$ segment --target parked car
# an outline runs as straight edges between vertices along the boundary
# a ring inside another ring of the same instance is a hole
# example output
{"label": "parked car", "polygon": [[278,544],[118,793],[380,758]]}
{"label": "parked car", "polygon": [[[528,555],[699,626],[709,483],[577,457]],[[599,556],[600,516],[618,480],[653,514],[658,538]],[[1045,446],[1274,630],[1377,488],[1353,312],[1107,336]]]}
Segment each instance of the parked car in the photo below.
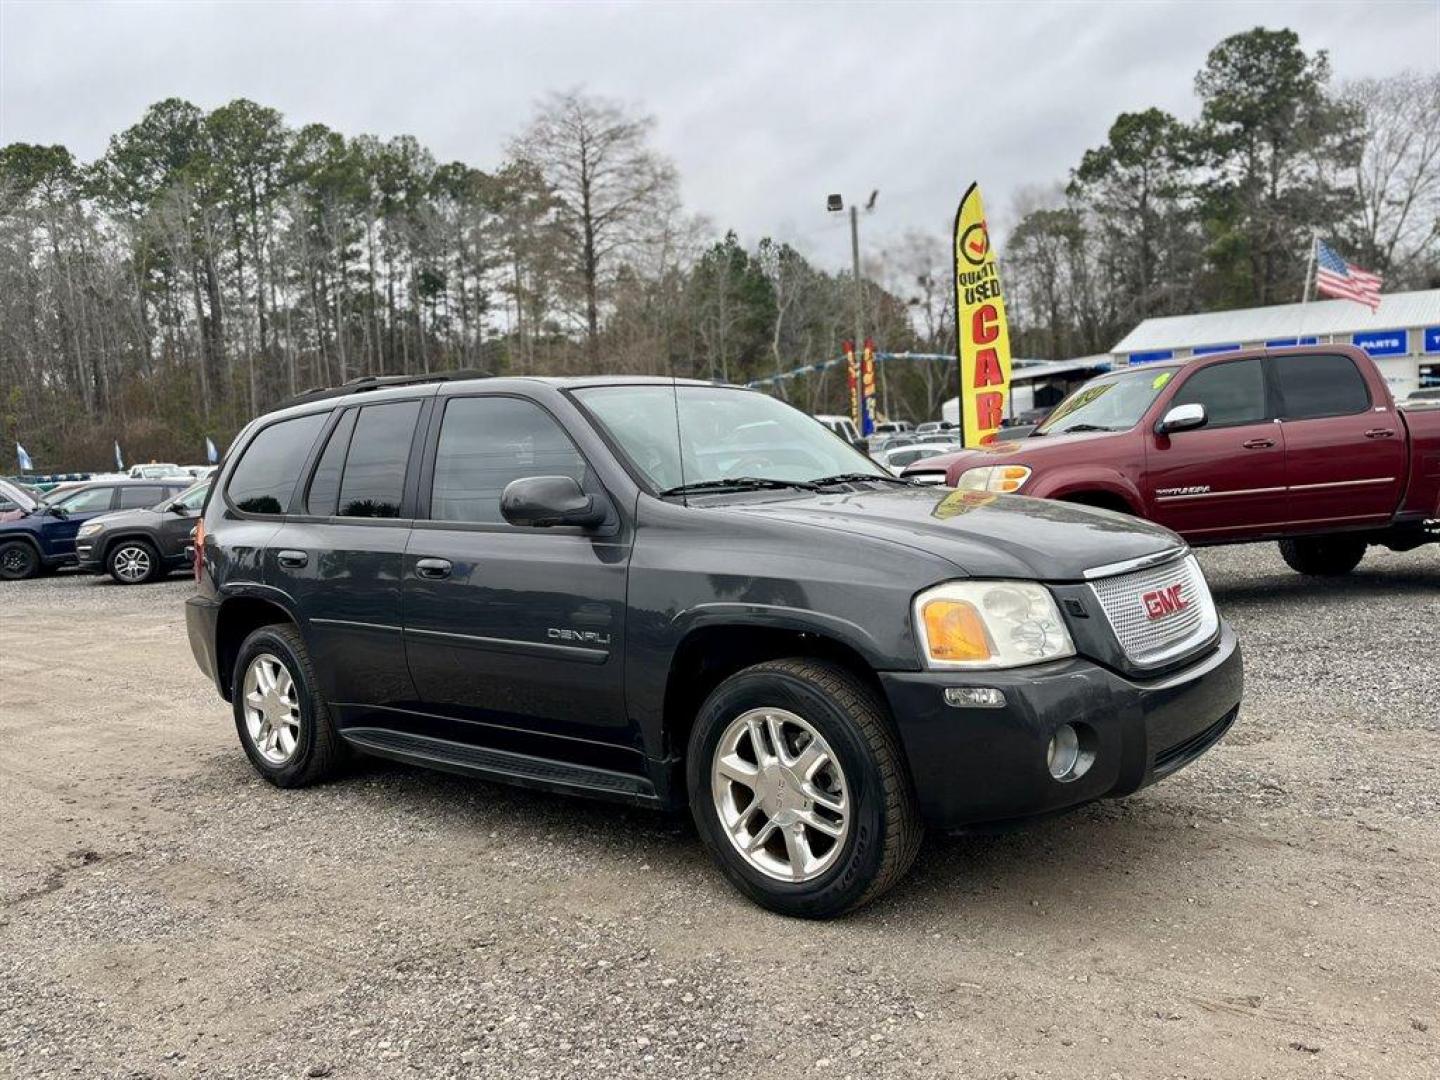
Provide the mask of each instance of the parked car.
{"label": "parked car", "polygon": [[1440,402],[1440,387],[1435,387],[1431,388],[1424,388],[1412,391],[1408,394],[1406,399],[1408,403]]}
{"label": "parked car", "polygon": [[862,443],[862,438],[851,417],[839,415],[824,415],[818,414],[813,417],[852,446],[857,446]]}
{"label": "parked car", "polygon": [[960,447],[952,442],[923,442],[917,444],[886,448],[875,455],[875,459],[893,474],[900,475],[905,467],[928,459],[956,452]]}
{"label": "parked car", "polygon": [[900,879],[916,854],[923,824],[945,830],[1051,812],[1138,789],[1181,768],[1219,740],[1236,716],[1243,684],[1238,644],[1218,615],[1198,564],[1175,534],[1145,522],[1061,503],[919,488],[899,480],[783,402],[752,390],[664,379],[455,379],[439,376],[321,392],[249,424],[221,469],[195,537],[197,592],[185,605],[192,653],[231,707],[241,746],[258,773],[283,788],[333,777],[347,749],[528,786],[661,808],[689,807],[703,840],[731,882],[762,905],[796,916],[829,917],[873,899]]}
{"label": "parked car", "polygon": [[183,471],[197,480],[202,480],[210,478],[216,470],[218,466],[208,465],[188,465],[182,467]]}
{"label": "parked car", "polygon": [[956,422],[943,421],[930,421],[919,424],[914,430],[915,435],[933,435],[958,431],[960,427]]}
{"label": "parked car", "polygon": [[118,511],[100,515],[81,525],[76,536],[76,558],[80,570],[90,572],[107,572],[119,584],[130,585],[148,582],[187,565],[186,551],[192,530],[204,504],[210,485],[207,479],[151,507]]}
{"label": "parked car", "polygon": [[0,580],[20,580],[75,562],[75,537],[82,523],[111,510],[138,508],[153,505],[184,490],[187,485],[177,481],[127,480],[81,482],[52,491],[45,500],[16,520],[0,523]]}
{"label": "parked car", "polygon": [[131,467],[128,474],[131,478],[138,479],[193,478],[189,472],[174,463],[152,463],[138,464]]}
{"label": "parked car", "polygon": [[0,523],[21,518],[34,509],[38,501],[32,493],[21,486],[0,478]]}
{"label": "parked car", "polygon": [[875,424],[875,435],[880,436],[900,435],[910,432],[913,426],[907,421],[882,421]]}
{"label": "parked car", "polygon": [[1396,406],[1375,363],[1356,347],[1335,345],[1320,350],[1261,350],[1122,369],[1088,382],[1067,398],[1027,440],[1002,442],[911,467],[905,476],[940,478],[959,489],[1012,492],[1097,506],[1147,518],[1178,532],[1193,545],[1277,540],[1286,563],[1304,575],[1339,575],[1354,569],[1371,543],[1403,551],[1440,539],[1440,408]]}

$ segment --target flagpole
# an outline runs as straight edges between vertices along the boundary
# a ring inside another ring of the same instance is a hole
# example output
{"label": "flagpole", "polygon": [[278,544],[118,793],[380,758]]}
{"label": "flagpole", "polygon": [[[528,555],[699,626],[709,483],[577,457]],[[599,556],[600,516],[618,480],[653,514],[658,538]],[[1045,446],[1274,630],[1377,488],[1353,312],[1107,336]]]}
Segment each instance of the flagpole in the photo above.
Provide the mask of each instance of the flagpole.
{"label": "flagpole", "polygon": [[1302,334],[1304,310],[1309,301],[1318,244],[1318,231],[1312,231],[1312,241],[1307,260],[1301,303],[1301,310],[1298,314],[1297,345]]}

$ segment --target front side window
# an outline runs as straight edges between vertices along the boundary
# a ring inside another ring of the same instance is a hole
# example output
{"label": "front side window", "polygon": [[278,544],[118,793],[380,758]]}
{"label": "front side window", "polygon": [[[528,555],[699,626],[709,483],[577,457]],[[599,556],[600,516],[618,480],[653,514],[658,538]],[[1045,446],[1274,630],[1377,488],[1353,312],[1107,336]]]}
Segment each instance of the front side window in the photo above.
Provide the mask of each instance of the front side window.
{"label": "front side window", "polygon": [[58,500],[53,504],[71,514],[110,509],[114,488],[102,487],[85,489]]}
{"label": "front side window", "polygon": [[186,491],[176,500],[176,504],[188,511],[199,511],[203,506],[210,486],[208,482],[194,486]]}
{"label": "front side window", "polygon": [[809,481],[843,474],[890,475],[878,464],[809,416],[776,399],[754,391],[723,387],[661,384],[589,387],[574,393],[648,481],[662,492],[679,486],[744,477],[783,481]]}
{"label": "front side window", "polygon": [[1199,403],[1205,407],[1207,428],[1262,422],[1267,419],[1267,411],[1263,368],[1260,360],[1245,360],[1216,364],[1197,371],[1180,387],[1170,404],[1171,408],[1185,404]]}
{"label": "front side window", "polygon": [[1287,355],[1272,358],[1283,403],[1283,418],[1291,420],[1349,415],[1365,412],[1371,405],[1370,396],[1362,376],[1350,359],[1341,355]]}
{"label": "front side window", "polygon": [[283,514],[287,510],[302,468],[328,414],[321,412],[271,424],[260,431],[246,447],[227,484],[226,494],[232,504],[241,511],[259,514]]}
{"label": "front side window", "polygon": [[454,398],[445,405],[437,449],[431,499],[431,518],[442,521],[504,524],[499,502],[504,488],[514,480],[536,476],[571,476],[584,487],[591,488],[586,461],[553,417],[534,403],[519,398],[497,397]]}
{"label": "front side window", "polygon": [[341,516],[391,518],[398,517],[412,438],[421,403],[417,401],[402,401],[369,406],[360,410],[350,442],[339,489],[337,514]]}

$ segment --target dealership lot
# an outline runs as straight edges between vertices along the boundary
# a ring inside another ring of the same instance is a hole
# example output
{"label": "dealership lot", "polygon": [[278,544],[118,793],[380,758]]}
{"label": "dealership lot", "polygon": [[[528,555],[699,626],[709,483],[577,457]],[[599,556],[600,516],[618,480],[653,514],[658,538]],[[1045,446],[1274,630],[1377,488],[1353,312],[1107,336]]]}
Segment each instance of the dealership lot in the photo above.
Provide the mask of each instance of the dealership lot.
{"label": "dealership lot", "polygon": [[1214,751],[1179,776],[1130,798],[998,836],[929,839],[910,880],[879,904],[831,925],[794,922],[760,912],[721,881],[687,823],[645,812],[552,797],[373,762],[331,786],[285,793],[257,779],[238,748],[228,710],[191,662],[180,609],[189,579],[135,589],[72,574],[0,587],[0,1072],[21,1076],[641,1076],[707,1075],[1064,1077],[1437,1076],[1440,1067],[1440,779],[1440,558],[1433,547],[1402,556],[1375,550],[1350,578],[1321,582],[1292,574],[1269,546],[1208,551],[1201,560],[1246,652],[1248,691],[1239,723]]}

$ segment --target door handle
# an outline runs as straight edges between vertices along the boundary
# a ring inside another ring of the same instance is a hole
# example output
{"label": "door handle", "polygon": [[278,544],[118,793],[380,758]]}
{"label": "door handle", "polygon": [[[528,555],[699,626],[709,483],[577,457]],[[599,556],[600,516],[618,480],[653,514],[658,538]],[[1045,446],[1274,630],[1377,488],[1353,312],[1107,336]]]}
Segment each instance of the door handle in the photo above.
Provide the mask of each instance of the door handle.
{"label": "door handle", "polygon": [[1243,448],[1248,449],[1257,449],[1270,448],[1275,446],[1275,440],[1264,438],[1256,438],[1247,441],[1242,444]]}
{"label": "door handle", "polygon": [[308,552],[287,549],[277,552],[277,560],[280,566],[290,568],[302,568],[308,564]]}
{"label": "door handle", "polygon": [[1368,430],[1364,433],[1366,438],[1373,439],[1387,438],[1391,437],[1395,434],[1394,429],[1377,428]]}
{"label": "door handle", "polygon": [[452,563],[448,560],[437,558],[422,558],[416,562],[416,571],[419,576],[429,579],[444,579],[450,575],[452,568]]}

